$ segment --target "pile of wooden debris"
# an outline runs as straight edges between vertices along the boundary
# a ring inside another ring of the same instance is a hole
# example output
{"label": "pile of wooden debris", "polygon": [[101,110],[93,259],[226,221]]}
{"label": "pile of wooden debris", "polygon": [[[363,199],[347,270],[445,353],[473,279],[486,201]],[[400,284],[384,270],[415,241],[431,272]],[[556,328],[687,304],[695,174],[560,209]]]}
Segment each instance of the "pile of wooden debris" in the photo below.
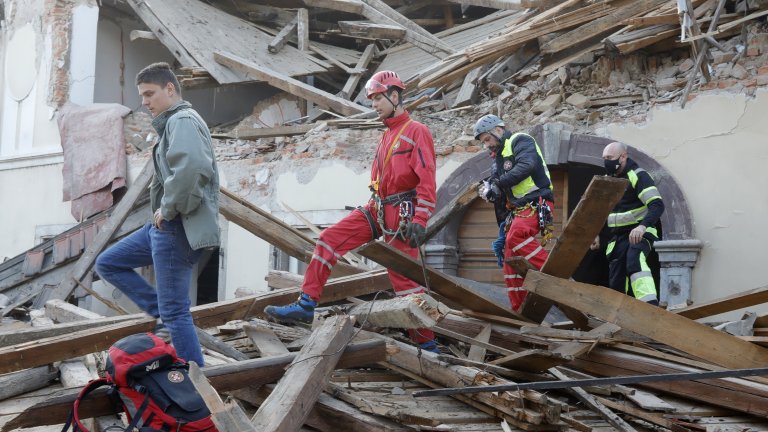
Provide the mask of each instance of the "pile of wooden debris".
{"label": "pile of wooden debris", "polygon": [[[206,367],[191,374],[222,431],[249,430],[400,430],[478,431],[485,430],[653,430],[696,431],[765,430],[768,411],[768,380],[748,375],[743,368],[762,368],[768,361],[761,337],[738,337],[692,320],[767,301],[766,290],[753,291],[707,304],[669,312],[608,289],[568,280],[606,215],[625,190],[624,180],[596,176],[556,242],[542,271],[527,271],[525,287],[531,292],[519,314],[499,306],[503,290],[452,277],[421,264],[381,242],[369,243],[355,252],[428,286],[430,294],[388,299],[389,284],[385,270],[368,270],[354,265],[355,259],[340,263],[320,302],[331,306],[319,313],[313,330],[286,327],[260,320],[264,306],[294,301],[298,292],[295,276],[273,272],[268,281],[275,291],[194,307],[193,314],[206,354]],[[10,284],[22,299],[5,307],[1,313],[30,321],[12,320],[0,327],[0,378],[2,395],[0,423],[5,431],[63,423],[80,388],[103,370],[104,350],[120,337],[152,329],[156,321],[140,314],[102,317],[63,301],[75,287],[88,288],[93,257],[121,226],[116,220],[130,220],[142,211],[141,196],[133,186],[83,251],[62,262],[52,263],[54,244],[83,231],[73,229],[38,249],[43,256],[37,273],[24,278],[26,253],[0,267],[6,289]],[[255,206],[224,191],[221,197],[222,215],[301,260],[310,260],[313,241]],[[119,422],[107,397],[96,395],[80,405],[83,417],[94,417],[94,428],[100,430]],[[432,327],[439,336],[441,354],[424,352],[406,342],[398,328]],[[475,193],[470,186],[432,218],[427,234],[434,235],[451,216],[471,203]],[[569,317],[569,322],[541,322],[553,303]],[[31,295],[23,290],[54,273],[62,284],[45,284]],[[40,309],[19,307],[24,302],[46,297]],[[461,393],[463,387],[490,386],[488,391]],[[428,389],[442,390],[450,396],[417,394]],[[768,317],[753,318],[748,324],[764,327]],[[521,272],[526,272],[527,262],[515,261]]]}

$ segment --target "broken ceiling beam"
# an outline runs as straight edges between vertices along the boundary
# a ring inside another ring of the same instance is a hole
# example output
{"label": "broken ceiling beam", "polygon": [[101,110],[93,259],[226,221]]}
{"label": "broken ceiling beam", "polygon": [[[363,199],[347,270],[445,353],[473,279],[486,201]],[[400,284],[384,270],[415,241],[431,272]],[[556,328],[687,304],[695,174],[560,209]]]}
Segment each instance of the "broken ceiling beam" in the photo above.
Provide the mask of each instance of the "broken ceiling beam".
{"label": "broken ceiling beam", "polygon": [[[339,95],[341,97],[345,99],[352,99],[353,93],[356,89],[363,75],[362,73],[352,73],[349,77]],[[367,70],[368,66],[374,55],[376,47],[374,43],[367,45],[363,53],[357,63],[355,67],[356,70]]]}
{"label": "broken ceiling beam", "polygon": [[738,293],[732,295],[684,308],[670,311],[682,316],[692,319],[697,319],[704,318],[748,307],[762,304],[768,302],[768,286],[764,286],[756,289]]}
{"label": "broken ceiling beam", "polygon": [[297,80],[233,54],[216,51],[214,55],[215,60],[219,63],[254,79],[265,81],[270,85],[319,105],[333,110],[347,116],[362,113],[369,113],[370,109],[338,97]]}
{"label": "broken ceiling beam", "polygon": [[341,30],[341,33],[355,37],[374,39],[383,39],[398,40],[403,39],[406,33],[406,29],[398,25],[377,24],[363,21],[339,21],[338,24]]}
{"label": "broken ceiling beam", "polygon": [[[307,264],[311,259],[315,245],[313,240],[299,231],[279,220],[269,213],[262,210],[248,201],[237,196],[221,186],[219,198],[219,211],[225,218],[280,249],[289,255]],[[334,267],[332,275],[336,276],[360,273],[365,270],[340,261]]]}
{"label": "broken ceiling beam", "polygon": [[[547,260],[541,269],[542,273],[568,279],[578,267],[594,239],[599,233],[613,208],[623,195],[627,184],[628,180],[605,176],[595,176],[571,215],[551,251]],[[539,323],[543,321],[552,304],[551,300],[529,293],[520,309],[523,315]],[[565,312],[578,328],[587,328],[585,315],[571,309],[566,308]]]}
{"label": "broken ceiling beam", "polygon": [[[470,289],[466,284],[441,272],[422,264],[418,261],[400,251],[383,241],[379,240],[365,245],[358,250],[359,254],[385,267],[393,269],[402,275],[422,285],[448,299],[458,303],[471,310],[499,315],[516,317],[517,315],[510,310],[498,305],[495,301],[485,295]],[[425,273],[428,280],[425,282]]]}
{"label": "broken ceiling beam", "polygon": [[311,336],[267,399],[261,405],[251,420],[256,430],[267,432],[297,431],[304,423],[335,367],[344,348],[350,341],[354,328],[354,319],[348,316],[333,316],[325,321]]}
{"label": "broken ceiling beam", "polygon": [[205,347],[205,348],[223,355],[237,361],[248,360],[249,358],[247,355],[215,337],[199,327],[195,326],[196,333],[198,337],[201,346]]}
{"label": "broken ceiling beam", "polygon": [[141,317],[140,313],[135,315],[104,318],[55,325],[47,328],[29,328],[25,329],[0,332],[0,347],[6,347],[51,337],[73,333],[81,330],[92,329],[120,322],[129,321],[134,320]]}
{"label": "broken ceiling beam", "polygon": [[761,367],[768,363],[768,350],[662,309],[607,288],[568,280],[529,270],[524,283],[525,289],[613,323],[623,328],[666,344],[672,347],[720,366],[731,368],[748,368]]}
{"label": "broken ceiling beam", "polygon": [[390,7],[383,0],[360,0],[364,3],[362,15],[375,23],[400,26],[406,29],[406,33],[404,39],[419,48],[437,58],[441,58],[454,53],[453,49],[443,41],[430,33]]}
{"label": "broken ceiling beam", "polygon": [[360,15],[362,15],[363,9],[363,3],[358,0],[303,0],[307,6],[329,9],[344,12]]}
{"label": "broken ceiling beam", "polygon": [[293,19],[293,20],[283,27],[273,39],[269,42],[268,47],[268,52],[274,54],[279,52],[288,41],[289,36],[297,29],[298,25],[298,16]]}
{"label": "broken ceiling beam", "polygon": [[[250,386],[264,385],[275,381],[284,375],[287,367],[296,357],[295,353],[286,355],[206,367],[203,372],[217,392],[226,392]],[[81,389],[74,388],[61,390],[56,395],[28,408],[2,426],[1,432],[8,432],[27,427],[61,424],[65,422],[72,408],[72,405]],[[385,341],[377,339],[351,343],[343,350],[336,367],[340,369],[364,366],[385,360],[386,348]],[[109,397],[106,397],[106,389],[98,389],[89,397],[80,403],[80,418],[86,418],[117,413],[116,408]]]}
{"label": "broken ceiling beam", "polygon": [[201,66],[169,29],[164,21],[158,18],[151,8],[146,2],[138,0],[127,0],[127,2],[134,10],[139,17],[157,38],[174,56],[184,66],[190,67],[197,66]]}
{"label": "broken ceiling beam", "polygon": [[532,7],[536,7],[536,1],[532,0],[447,0],[453,3],[464,5],[482,7],[503,10],[523,10]]}
{"label": "broken ceiling beam", "polygon": [[35,299],[34,307],[41,308],[49,299],[66,299],[85,276],[92,268],[99,254],[103,251],[127,217],[138,200],[145,192],[154,174],[154,163],[150,159],[145,165],[115,208],[108,220],[101,228],[93,240],[87,247],[76,263],[58,285],[54,289],[46,288]]}
{"label": "broken ceiling beam", "polygon": [[347,313],[355,317],[358,323],[370,325],[375,327],[412,329],[419,328],[430,328],[437,324],[449,310],[446,306],[426,294],[413,294],[405,296],[398,296],[392,299],[384,300],[377,300],[353,306]]}

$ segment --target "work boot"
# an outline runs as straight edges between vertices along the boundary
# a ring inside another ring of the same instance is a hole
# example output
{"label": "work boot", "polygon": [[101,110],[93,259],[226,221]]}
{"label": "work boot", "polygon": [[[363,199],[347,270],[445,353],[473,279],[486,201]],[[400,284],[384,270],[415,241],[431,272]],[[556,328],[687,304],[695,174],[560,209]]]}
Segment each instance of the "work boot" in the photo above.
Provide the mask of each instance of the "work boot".
{"label": "work boot", "polygon": [[314,316],[314,310],[318,303],[310,298],[308,294],[302,293],[300,297],[294,302],[284,306],[268,306],[263,310],[272,320],[289,325],[297,324],[308,325],[312,324]]}
{"label": "work boot", "polygon": [[434,339],[419,344],[420,349],[426,351],[432,352],[438,354],[440,353],[440,351],[437,344],[435,340]]}

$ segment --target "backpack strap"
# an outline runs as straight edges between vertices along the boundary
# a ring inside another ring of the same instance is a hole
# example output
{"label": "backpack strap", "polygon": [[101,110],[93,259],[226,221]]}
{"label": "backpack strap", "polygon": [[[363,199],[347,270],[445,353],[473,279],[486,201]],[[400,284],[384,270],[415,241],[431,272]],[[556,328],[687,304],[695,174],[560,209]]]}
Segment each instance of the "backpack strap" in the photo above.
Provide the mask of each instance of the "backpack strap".
{"label": "backpack strap", "polygon": [[81,423],[79,415],[79,406],[81,401],[84,400],[87,395],[98,388],[105,386],[112,386],[112,382],[105,378],[100,378],[89,382],[80,392],[74,402],[73,408],[70,412],[66,422],[61,432],[67,432],[71,425],[74,432],[89,432]]}

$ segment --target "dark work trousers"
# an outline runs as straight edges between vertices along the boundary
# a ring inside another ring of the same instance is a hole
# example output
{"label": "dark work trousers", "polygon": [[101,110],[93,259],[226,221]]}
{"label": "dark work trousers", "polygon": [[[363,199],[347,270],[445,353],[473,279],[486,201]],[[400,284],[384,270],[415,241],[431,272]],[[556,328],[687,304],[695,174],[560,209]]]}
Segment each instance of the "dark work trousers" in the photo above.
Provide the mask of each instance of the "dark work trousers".
{"label": "dark work trousers", "polygon": [[609,286],[613,289],[629,295],[646,302],[658,301],[658,295],[650,269],[647,264],[647,258],[657,237],[649,233],[645,233],[642,240],[637,244],[632,245],[629,241],[629,231],[621,234],[614,235],[607,247],[606,253],[609,264]]}

